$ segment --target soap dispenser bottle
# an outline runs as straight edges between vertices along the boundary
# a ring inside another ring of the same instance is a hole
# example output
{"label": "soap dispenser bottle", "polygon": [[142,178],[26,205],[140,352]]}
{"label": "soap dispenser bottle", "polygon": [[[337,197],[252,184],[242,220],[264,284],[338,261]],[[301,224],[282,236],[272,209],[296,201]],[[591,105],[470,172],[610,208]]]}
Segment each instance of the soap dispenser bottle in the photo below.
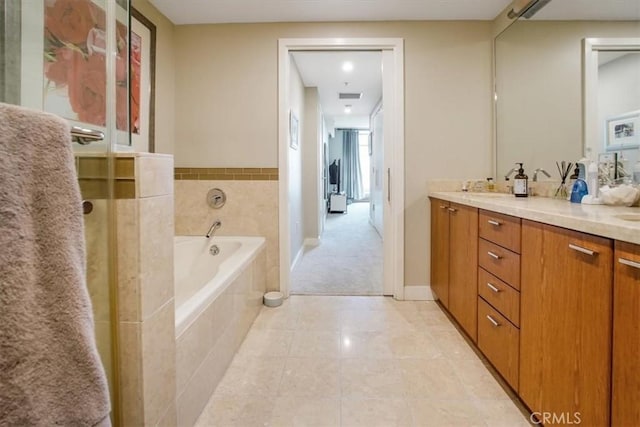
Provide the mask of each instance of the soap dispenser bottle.
{"label": "soap dispenser bottle", "polygon": [[524,172],[523,163],[516,163],[519,167],[518,174],[514,178],[514,187],[513,189],[515,197],[528,197],[528,176]]}

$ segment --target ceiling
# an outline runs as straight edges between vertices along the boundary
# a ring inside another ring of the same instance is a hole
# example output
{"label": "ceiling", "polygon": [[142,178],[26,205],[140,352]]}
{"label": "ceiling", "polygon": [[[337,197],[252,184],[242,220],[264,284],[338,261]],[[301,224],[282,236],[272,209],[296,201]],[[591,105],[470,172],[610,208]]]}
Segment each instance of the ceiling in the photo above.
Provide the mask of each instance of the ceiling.
{"label": "ceiling", "polygon": [[[179,0],[149,0],[175,24],[232,23],[267,22],[315,22],[338,21],[379,21],[402,20],[493,20],[512,0]],[[598,0],[607,2],[612,0]]]}
{"label": "ceiling", "polygon": [[[505,8],[510,4],[512,0],[149,0],[175,24],[283,22],[312,22],[422,20],[493,20]],[[552,0],[532,19],[571,20],[640,20],[640,0]]]}
{"label": "ceiling", "polygon": [[[318,87],[319,99],[325,119],[329,128],[369,128],[369,116],[376,105],[380,101],[382,94],[382,54],[378,51],[359,52],[353,51],[342,52],[306,51],[299,51],[291,54],[302,78],[305,87]],[[356,99],[340,100],[338,96],[340,92],[347,93],[362,93],[362,98]],[[353,66],[353,70],[348,72],[342,70],[344,62],[350,62]],[[351,113],[345,114],[345,105],[351,105]]]}

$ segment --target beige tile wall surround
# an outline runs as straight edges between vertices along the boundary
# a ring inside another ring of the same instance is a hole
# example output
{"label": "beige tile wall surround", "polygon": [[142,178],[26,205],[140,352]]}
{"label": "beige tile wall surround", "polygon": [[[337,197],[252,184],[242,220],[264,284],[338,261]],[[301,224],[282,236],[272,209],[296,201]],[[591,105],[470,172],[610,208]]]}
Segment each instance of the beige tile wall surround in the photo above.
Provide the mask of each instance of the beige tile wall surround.
{"label": "beige tile wall surround", "polygon": [[118,264],[117,272],[118,292],[118,304],[119,318],[121,322],[137,322],[140,318],[140,297],[139,274],[140,257],[139,224],[139,200],[135,199],[116,200],[116,208]]}
{"label": "beige tile wall surround", "polygon": [[140,155],[138,159],[139,172],[138,175],[138,195],[143,198],[155,195],[168,195],[173,194],[173,157],[169,155],[151,154],[153,155]]}
{"label": "beige tile wall surround", "polygon": [[141,319],[144,320],[150,316],[161,306],[174,297],[173,268],[173,244],[174,230],[173,195],[139,198],[140,232],[139,248],[140,252],[140,285],[141,307]]}
{"label": "beige tile wall surround", "polygon": [[[176,235],[204,235],[214,220],[219,218],[222,222],[222,226],[216,233],[220,235],[233,236],[262,236],[266,238],[267,290],[279,290],[278,186],[278,181],[243,181],[211,180],[176,180],[175,185],[175,223]],[[226,193],[227,199],[226,204],[220,209],[211,209],[206,202],[206,193],[213,188],[220,188]]]}
{"label": "beige tile wall surround", "polygon": [[145,153],[126,153],[118,155],[118,160],[122,162],[122,173],[133,173],[134,198],[116,200],[116,214],[118,301],[120,344],[120,360],[123,425],[176,425],[176,387],[175,314],[173,280],[174,203],[173,194],[173,160],[171,156]]}

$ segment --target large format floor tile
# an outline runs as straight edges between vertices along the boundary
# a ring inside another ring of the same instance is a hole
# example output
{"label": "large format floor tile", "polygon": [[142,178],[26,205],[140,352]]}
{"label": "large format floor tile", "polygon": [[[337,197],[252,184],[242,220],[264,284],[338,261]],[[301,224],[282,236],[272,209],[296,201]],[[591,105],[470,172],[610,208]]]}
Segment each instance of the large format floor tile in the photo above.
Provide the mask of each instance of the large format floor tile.
{"label": "large format floor tile", "polygon": [[292,296],[279,308],[264,307],[197,423],[197,427],[300,426],[334,427],[339,426],[527,426],[527,418],[461,334],[435,302],[402,302],[383,297],[309,296]]}

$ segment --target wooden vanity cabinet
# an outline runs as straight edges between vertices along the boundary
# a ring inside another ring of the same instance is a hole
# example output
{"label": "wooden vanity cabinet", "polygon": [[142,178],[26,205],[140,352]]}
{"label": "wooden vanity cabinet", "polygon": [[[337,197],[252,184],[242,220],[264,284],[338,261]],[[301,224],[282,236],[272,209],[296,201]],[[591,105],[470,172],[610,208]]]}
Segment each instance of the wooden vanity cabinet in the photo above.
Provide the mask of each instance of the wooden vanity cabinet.
{"label": "wooden vanity cabinet", "polygon": [[450,235],[449,270],[449,310],[473,341],[477,343],[477,274],[478,244],[478,209],[467,206],[450,203]]}
{"label": "wooden vanity cabinet", "polygon": [[609,239],[530,221],[522,220],[522,275],[521,279],[519,395],[532,411],[572,415],[578,412],[582,425],[605,426],[610,425],[612,311],[613,257],[613,243]]}
{"label": "wooden vanity cabinet", "polygon": [[615,246],[614,267],[613,322],[613,344],[612,407],[611,416],[612,426],[640,426],[640,245],[636,245],[617,241]]}
{"label": "wooden vanity cabinet", "polygon": [[449,305],[449,220],[450,216],[449,211],[450,206],[449,202],[436,199],[431,199],[431,264],[431,289],[436,299],[440,301],[446,309]]}
{"label": "wooden vanity cabinet", "polygon": [[520,295],[521,241],[521,219],[485,210],[479,210],[478,274],[478,347],[496,369],[505,379],[514,390],[518,391],[519,347]]}
{"label": "wooden vanity cabinet", "polygon": [[473,341],[477,342],[477,267],[478,245],[478,209],[467,206],[431,198],[431,284],[434,294],[449,311]]}

